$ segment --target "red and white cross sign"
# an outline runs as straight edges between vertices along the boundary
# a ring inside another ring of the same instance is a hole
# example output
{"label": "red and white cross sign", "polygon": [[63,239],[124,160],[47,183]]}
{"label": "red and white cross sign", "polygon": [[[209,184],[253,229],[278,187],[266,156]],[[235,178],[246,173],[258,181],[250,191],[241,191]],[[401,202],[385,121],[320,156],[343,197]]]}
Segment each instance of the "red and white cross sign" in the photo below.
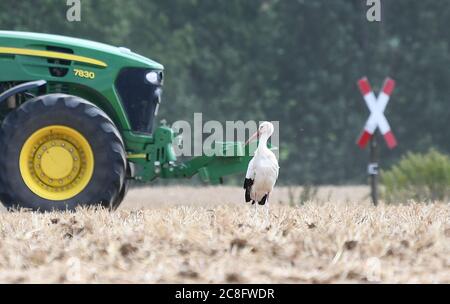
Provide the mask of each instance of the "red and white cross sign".
{"label": "red and white cross sign", "polygon": [[364,128],[364,130],[358,141],[358,145],[363,149],[373,136],[377,128],[379,128],[389,148],[394,149],[397,145],[397,141],[385,116],[384,112],[388,104],[395,87],[395,80],[388,78],[385,81],[383,89],[378,98],[375,95],[367,78],[363,78],[358,83],[360,90],[369,109],[371,114]]}

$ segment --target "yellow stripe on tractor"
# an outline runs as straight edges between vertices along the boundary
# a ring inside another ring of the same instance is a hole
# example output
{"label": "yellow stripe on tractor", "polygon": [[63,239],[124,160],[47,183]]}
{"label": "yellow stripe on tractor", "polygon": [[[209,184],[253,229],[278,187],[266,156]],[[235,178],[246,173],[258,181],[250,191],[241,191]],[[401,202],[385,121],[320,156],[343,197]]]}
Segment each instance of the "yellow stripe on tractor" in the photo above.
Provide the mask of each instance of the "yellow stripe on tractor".
{"label": "yellow stripe on tractor", "polygon": [[0,47],[0,54],[20,55],[38,57],[57,59],[72,61],[89,64],[100,67],[104,68],[108,66],[106,63],[98,60],[86,57],[70,54],[50,51],[34,50],[30,49],[16,48],[4,47]]}
{"label": "yellow stripe on tractor", "polygon": [[147,159],[147,154],[128,154],[127,157],[129,159]]}

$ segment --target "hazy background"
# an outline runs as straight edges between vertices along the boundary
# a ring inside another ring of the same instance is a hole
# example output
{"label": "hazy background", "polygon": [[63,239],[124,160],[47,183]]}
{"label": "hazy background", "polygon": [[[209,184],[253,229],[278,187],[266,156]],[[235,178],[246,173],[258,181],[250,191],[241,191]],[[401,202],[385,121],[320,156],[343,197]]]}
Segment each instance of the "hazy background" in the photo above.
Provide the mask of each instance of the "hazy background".
{"label": "hazy background", "polygon": [[20,30],[61,34],[95,40],[119,46],[124,46],[164,64],[166,68],[166,76],[164,102],[159,117],[173,121],[183,119],[192,121],[194,112],[203,112],[205,120],[279,120],[281,127],[281,168],[280,184],[347,184],[364,183],[368,153],[360,151],[355,142],[369,114],[356,85],[358,78],[367,75],[378,92],[386,75],[396,78],[398,86],[386,113],[401,146],[391,153],[383,144],[381,152],[383,167],[387,167],[408,151],[422,152],[433,146],[444,152],[450,152],[449,128],[450,70],[449,35],[450,3],[444,0],[383,0],[382,23],[369,23],[366,19],[366,0],[266,0],[166,0],[162,1],[116,0],[82,0],[82,22],[69,23],[66,19],[66,0],[0,0],[0,30]]}

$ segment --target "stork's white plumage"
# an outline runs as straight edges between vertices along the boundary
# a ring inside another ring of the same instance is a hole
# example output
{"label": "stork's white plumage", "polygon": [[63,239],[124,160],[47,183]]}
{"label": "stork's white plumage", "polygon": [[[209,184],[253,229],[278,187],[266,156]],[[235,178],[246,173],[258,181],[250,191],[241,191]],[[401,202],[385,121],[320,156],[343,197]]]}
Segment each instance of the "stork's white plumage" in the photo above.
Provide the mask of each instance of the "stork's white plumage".
{"label": "stork's white plumage", "polygon": [[269,203],[270,194],[272,191],[278,178],[279,170],[278,162],[275,155],[267,146],[267,142],[274,132],[274,127],[272,123],[268,122],[263,122],[256,133],[249,139],[248,143],[257,138],[259,138],[259,142],[258,147],[252,160],[250,161],[245,180],[244,187],[246,191],[245,196],[247,202],[252,201],[254,205],[257,201],[261,206]]}

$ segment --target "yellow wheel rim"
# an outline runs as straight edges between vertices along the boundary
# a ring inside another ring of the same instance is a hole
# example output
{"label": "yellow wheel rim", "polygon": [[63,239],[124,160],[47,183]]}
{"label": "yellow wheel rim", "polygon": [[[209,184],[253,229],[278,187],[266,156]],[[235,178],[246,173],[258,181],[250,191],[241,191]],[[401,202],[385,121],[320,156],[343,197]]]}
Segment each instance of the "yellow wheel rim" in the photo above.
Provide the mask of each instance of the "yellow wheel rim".
{"label": "yellow wheel rim", "polygon": [[32,192],[42,198],[55,201],[63,201],[74,197],[80,193],[85,189],[92,177],[94,169],[94,156],[90,145],[83,135],[71,128],[63,126],[50,126],[41,129],[32,134],[25,143],[21,150],[19,163],[21,175],[25,183]]}

